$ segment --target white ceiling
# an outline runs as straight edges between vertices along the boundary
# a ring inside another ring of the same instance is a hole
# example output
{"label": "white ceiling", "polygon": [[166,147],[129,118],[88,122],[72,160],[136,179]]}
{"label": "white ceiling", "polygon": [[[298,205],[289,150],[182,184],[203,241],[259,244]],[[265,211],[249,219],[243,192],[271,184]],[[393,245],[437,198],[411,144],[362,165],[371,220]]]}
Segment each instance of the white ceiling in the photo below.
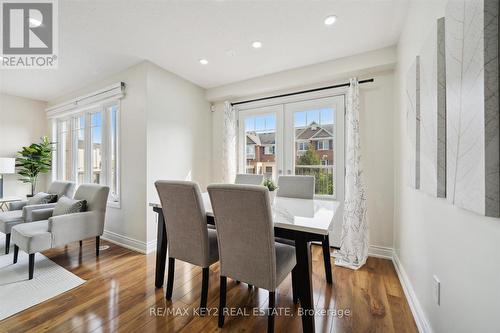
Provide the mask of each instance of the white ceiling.
{"label": "white ceiling", "polygon": [[[0,91],[11,94],[42,100],[49,100],[84,86],[146,59],[203,87],[209,88],[267,74],[364,52],[396,44],[406,12],[406,2],[401,0],[259,1],[137,1],[111,0],[89,1],[77,1],[59,0],[59,68],[55,70],[0,70]],[[338,15],[338,22],[328,28],[322,21],[330,14]],[[251,41],[260,40],[264,46],[258,50],[251,48]],[[198,63],[199,58],[207,58],[210,64],[203,66]],[[228,55],[228,50],[234,50],[235,56]]]}

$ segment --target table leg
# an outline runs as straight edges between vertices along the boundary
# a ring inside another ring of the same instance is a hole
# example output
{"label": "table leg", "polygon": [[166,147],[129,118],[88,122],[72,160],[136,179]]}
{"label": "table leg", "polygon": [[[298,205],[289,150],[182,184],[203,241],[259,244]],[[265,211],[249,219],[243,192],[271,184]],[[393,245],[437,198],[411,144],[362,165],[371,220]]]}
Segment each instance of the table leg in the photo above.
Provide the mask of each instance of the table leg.
{"label": "table leg", "polygon": [[312,278],[310,242],[305,237],[298,235],[295,241],[296,255],[297,264],[296,265],[296,275],[298,279],[300,305],[302,309],[302,317],[301,315],[303,332],[309,333],[310,332],[315,332],[314,311],[314,307],[312,285]]}
{"label": "table leg", "polygon": [[158,214],[157,238],[156,261],[156,267],[155,286],[160,289],[164,283],[165,267],[166,263],[167,247],[167,240],[165,224],[163,212],[160,208],[157,212]]}

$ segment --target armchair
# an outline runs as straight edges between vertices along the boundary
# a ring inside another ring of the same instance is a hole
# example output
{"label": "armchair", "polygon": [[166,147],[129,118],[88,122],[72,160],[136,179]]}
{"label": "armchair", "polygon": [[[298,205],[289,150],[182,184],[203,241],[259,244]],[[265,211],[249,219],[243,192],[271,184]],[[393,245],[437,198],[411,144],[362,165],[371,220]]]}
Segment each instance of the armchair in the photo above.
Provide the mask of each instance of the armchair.
{"label": "armchair", "polygon": [[[56,204],[46,204],[28,205],[28,201],[22,201],[20,202],[14,202],[9,204],[9,211],[0,213],[0,231],[6,235],[6,243],[5,254],[9,253],[11,234],[12,227],[24,222],[31,222],[32,220],[31,214],[33,210],[38,209],[52,207]],[[59,198],[63,196],[72,197],[73,195],[75,186],[73,182],[57,181],[51,182],[51,184],[47,192],[50,194],[56,194]]]}
{"label": "armchair", "polygon": [[34,263],[35,253],[77,241],[93,237],[96,239],[96,256],[99,256],[99,250],[100,236],[103,234],[107,202],[110,187],[93,184],[82,184],[75,193],[74,199],[79,200],[86,200],[87,204],[87,210],[82,212],[53,216],[53,208],[45,208],[32,211],[32,217],[36,222],[19,224],[12,228],[12,240],[14,244],[14,263],[16,263],[19,249],[29,254],[29,279],[33,279]]}

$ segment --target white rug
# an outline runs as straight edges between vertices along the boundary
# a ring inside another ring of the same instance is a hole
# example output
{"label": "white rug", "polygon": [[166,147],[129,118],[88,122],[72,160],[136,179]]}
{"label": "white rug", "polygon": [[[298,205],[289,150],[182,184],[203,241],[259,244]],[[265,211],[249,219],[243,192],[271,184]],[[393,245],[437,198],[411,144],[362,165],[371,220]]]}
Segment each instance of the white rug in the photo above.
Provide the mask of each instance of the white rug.
{"label": "white rug", "polygon": [[5,255],[5,235],[0,232],[0,320],[4,319],[35,305],[59,295],[84,283],[85,281],[62,267],[53,262],[38,252],[35,256],[35,263],[34,276],[32,280],[28,280],[28,255],[20,250],[17,263],[13,265],[13,248],[12,244],[9,254]]}

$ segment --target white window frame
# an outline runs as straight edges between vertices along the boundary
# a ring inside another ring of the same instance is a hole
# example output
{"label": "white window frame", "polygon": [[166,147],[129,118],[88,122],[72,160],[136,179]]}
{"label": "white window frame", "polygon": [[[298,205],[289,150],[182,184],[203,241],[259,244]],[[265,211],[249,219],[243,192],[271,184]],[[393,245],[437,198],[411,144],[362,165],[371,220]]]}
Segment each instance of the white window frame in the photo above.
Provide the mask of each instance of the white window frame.
{"label": "white window frame", "polygon": [[332,89],[277,98],[238,105],[236,109],[238,114],[238,121],[237,125],[238,137],[238,172],[246,172],[246,161],[243,152],[243,146],[245,142],[245,132],[244,117],[251,115],[255,115],[269,113],[273,110],[282,110],[277,112],[276,127],[276,151],[275,158],[277,171],[277,176],[285,174],[284,169],[290,162],[284,161],[283,154],[283,146],[286,139],[284,133],[284,104],[314,100],[332,97],[343,97],[344,110],[339,109],[336,113],[336,121],[337,127],[334,131],[335,135],[335,143],[334,148],[336,152],[336,167],[334,173],[336,188],[335,195],[315,195],[315,198],[343,202],[345,189],[345,161],[344,130],[345,108],[347,88],[342,87]]}
{"label": "white window frame", "polygon": [[116,106],[117,113],[116,120],[116,175],[117,179],[116,186],[116,194],[111,191],[108,200],[108,206],[117,208],[121,208],[121,165],[120,161],[121,151],[121,130],[120,126],[121,100],[118,98],[113,98],[72,110],[70,113],[57,117],[53,117],[53,125],[56,127],[53,130],[53,141],[57,142],[56,151],[53,155],[53,163],[55,171],[52,177],[59,180],[63,172],[63,161],[61,157],[62,152],[60,148],[61,140],[59,125],[64,121],[69,120],[70,127],[69,131],[71,135],[72,151],[73,160],[70,180],[78,182],[77,167],[77,153],[78,155],[76,122],[79,117],[85,115],[85,155],[84,159],[85,167],[84,183],[91,183],[92,179],[91,119],[93,113],[101,112],[102,116],[101,131],[102,142],[101,145],[101,167],[102,171],[99,181],[101,185],[107,185],[111,187],[111,137],[110,139],[111,111],[112,107]]}

